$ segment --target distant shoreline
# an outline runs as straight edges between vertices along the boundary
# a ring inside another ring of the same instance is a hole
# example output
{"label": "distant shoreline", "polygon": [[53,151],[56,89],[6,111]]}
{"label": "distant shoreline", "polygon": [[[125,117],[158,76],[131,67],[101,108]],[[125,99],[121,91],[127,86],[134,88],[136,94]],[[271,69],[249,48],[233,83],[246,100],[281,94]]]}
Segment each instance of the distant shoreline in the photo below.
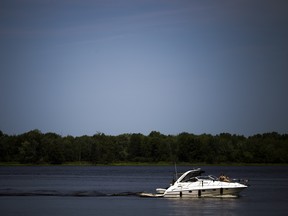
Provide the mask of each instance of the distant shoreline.
{"label": "distant shoreline", "polygon": [[176,161],[180,165],[192,164],[217,165],[227,165],[280,164],[288,164],[288,134],[282,135],[275,132],[263,134],[259,134],[248,138],[241,136],[224,133],[215,136],[207,134],[199,135],[191,134],[184,132],[175,136],[165,135],[153,130],[149,135],[137,134],[125,134],[117,136],[113,136],[102,134],[96,134],[92,136],[88,136],[74,137],[70,136],[66,137],[53,133],[48,133],[44,134],[38,130],[34,130],[27,133],[16,136],[8,136],[0,132],[0,163],[15,165],[28,164],[43,165],[47,164],[56,165],[66,164],[79,165],[163,165],[169,165]]}

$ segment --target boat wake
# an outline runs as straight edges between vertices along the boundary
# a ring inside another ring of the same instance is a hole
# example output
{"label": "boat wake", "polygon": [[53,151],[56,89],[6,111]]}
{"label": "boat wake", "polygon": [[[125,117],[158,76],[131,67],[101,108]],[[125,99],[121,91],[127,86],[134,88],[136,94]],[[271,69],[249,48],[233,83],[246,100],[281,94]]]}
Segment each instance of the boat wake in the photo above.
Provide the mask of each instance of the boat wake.
{"label": "boat wake", "polygon": [[139,195],[143,192],[128,192],[110,193],[103,193],[98,191],[92,190],[71,191],[67,191],[47,190],[33,190],[29,191],[10,189],[3,189],[1,190],[0,191],[0,196],[61,196],[80,197],[94,197],[113,196],[141,196]]}

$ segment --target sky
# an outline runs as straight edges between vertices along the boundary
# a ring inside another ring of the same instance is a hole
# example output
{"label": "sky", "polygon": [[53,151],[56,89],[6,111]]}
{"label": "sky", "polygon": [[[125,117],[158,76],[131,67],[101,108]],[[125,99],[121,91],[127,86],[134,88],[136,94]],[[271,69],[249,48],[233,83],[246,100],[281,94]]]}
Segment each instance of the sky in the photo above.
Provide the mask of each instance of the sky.
{"label": "sky", "polygon": [[152,131],[174,135],[184,132],[196,134],[210,134],[229,133],[247,136],[274,131],[283,134],[288,132],[288,1],[282,0],[139,0],[0,0],[0,130],[7,134],[21,134],[34,129],[65,135],[79,136],[100,133],[115,135],[126,133],[137,133],[148,134]]}

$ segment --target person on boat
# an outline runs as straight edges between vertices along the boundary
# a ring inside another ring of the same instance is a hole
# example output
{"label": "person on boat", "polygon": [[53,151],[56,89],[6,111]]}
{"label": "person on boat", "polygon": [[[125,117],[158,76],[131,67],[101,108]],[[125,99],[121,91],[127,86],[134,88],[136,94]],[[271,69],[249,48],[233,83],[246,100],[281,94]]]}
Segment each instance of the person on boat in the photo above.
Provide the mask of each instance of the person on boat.
{"label": "person on boat", "polygon": [[229,182],[230,180],[228,179],[230,178],[226,176],[222,173],[219,178],[220,181]]}

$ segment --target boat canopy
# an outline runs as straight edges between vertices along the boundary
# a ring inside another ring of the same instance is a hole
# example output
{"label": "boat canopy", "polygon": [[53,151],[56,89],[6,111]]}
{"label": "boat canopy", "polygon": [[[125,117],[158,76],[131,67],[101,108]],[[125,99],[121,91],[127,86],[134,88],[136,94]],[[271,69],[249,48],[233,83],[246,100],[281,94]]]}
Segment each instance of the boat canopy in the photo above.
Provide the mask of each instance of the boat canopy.
{"label": "boat canopy", "polygon": [[203,171],[199,168],[196,169],[190,170],[186,172],[181,176],[180,177],[177,181],[178,182],[185,182],[190,181],[194,178],[198,176],[202,176],[200,175],[206,171]]}

